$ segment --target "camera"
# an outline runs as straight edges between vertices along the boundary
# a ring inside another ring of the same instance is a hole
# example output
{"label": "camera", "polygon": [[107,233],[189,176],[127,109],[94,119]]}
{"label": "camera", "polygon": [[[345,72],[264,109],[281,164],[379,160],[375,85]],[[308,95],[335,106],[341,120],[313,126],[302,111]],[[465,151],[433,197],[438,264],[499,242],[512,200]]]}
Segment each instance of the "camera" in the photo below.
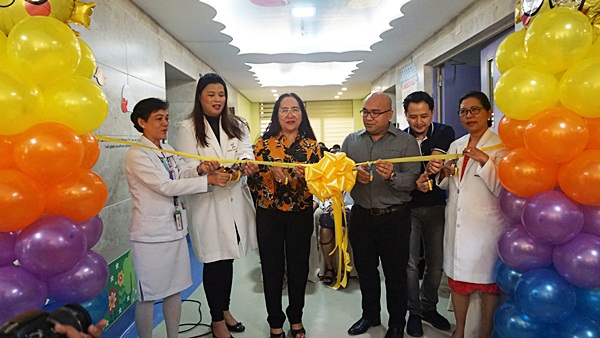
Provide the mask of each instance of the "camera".
{"label": "camera", "polygon": [[12,319],[0,327],[0,338],[29,338],[60,337],[65,337],[64,335],[54,332],[54,328],[55,324],[69,325],[82,332],[86,332],[92,321],[89,313],[83,307],[78,304],[68,304],[49,313],[41,310],[34,310],[26,312]]}

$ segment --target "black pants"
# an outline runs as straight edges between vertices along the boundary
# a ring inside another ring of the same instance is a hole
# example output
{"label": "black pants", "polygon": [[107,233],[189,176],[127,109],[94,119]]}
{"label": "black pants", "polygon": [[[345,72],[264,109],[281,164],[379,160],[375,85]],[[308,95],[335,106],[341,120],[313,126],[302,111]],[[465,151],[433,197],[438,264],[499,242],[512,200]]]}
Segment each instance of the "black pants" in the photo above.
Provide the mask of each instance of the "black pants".
{"label": "black pants", "polygon": [[233,274],[233,259],[229,259],[208,263],[204,263],[203,272],[203,284],[211,316],[213,322],[224,320],[223,312],[229,310],[230,298],[232,288]]}
{"label": "black pants", "polygon": [[380,277],[378,268],[380,259],[385,279],[387,307],[389,315],[389,327],[395,327],[404,328],[407,308],[407,265],[409,254],[411,223],[410,206],[406,205],[399,210],[384,215],[373,215],[367,210],[355,205],[352,209],[352,222],[349,226],[349,236],[354,255],[354,263],[358,274],[362,298],[363,317],[372,320],[380,319],[381,306],[380,302],[381,294]]}
{"label": "black pants", "polygon": [[258,207],[256,213],[257,233],[263,278],[264,292],[268,316],[267,320],[271,328],[282,328],[286,316],[282,310],[282,286],[284,273],[287,269],[289,305],[285,311],[291,324],[301,323],[309,268],[310,241],[313,230],[313,213],[311,208],[298,212],[285,212],[277,210],[269,210]]}

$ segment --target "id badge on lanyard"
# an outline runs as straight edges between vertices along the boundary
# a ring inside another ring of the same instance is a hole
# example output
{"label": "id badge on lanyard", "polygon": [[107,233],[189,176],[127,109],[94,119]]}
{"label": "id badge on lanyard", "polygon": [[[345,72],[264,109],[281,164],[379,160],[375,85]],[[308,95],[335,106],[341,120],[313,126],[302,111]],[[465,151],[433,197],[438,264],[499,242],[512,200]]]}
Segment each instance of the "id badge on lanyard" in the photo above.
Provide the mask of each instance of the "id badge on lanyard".
{"label": "id badge on lanyard", "polygon": [[[174,219],[177,232],[178,231],[182,231],[184,227],[183,222],[183,215],[181,211],[180,209],[179,211],[179,205],[178,196],[174,196],[173,199],[175,208],[174,215]],[[176,179],[175,178],[174,169],[170,164],[169,160],[166,157],[162,156],[161,161],[169,173],[169,178],[172,180]],[[183,204],[182,207],[183,209]]]}

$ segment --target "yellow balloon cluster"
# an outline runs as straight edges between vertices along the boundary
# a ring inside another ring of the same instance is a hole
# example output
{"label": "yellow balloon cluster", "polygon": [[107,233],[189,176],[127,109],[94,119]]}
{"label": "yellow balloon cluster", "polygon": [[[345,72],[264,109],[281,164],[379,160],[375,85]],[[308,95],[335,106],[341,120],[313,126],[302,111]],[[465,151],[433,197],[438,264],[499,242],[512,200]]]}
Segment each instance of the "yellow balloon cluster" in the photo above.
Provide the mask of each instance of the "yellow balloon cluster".
{"label": "yellow balloon cluster", "polygon": [[[499,129],[500,138],[514,149],[504,158],[499,167],[500,180],[506,189],[519,196],[528,197],[553,188],[558,184],[563,192],[573,200],[582,204],[599,205],[598,192],[600,188],[600,160],[597,156],[597,133],[594,129],[600,116],[600,104],[597,99],[600,95],[600,40],[593,44],[595,23],[599,0],[586,5],[583,12],[577,8],[563,7],[549,8],[536,14],[524,31],[512,33],[500,44],[496,54],[498,67],[502,74],[495,87],[494,94],[497,106],[507,117],[507,124],[521,129],[519,133],[504,127]],[[530,6],[533,1],[523,1],[523,5]],[[542,7],[548,3],[536,1]]]}
{"label": "yellow balloon cluster", "polygon": [[330,254],[338,250],[338,272],[336,278],[336,283],[331,287],[335,289],[346,286],[348,274],[353,268],[349,266],[350,260],[350,256],[347,251],[348,247],[348,235],[342,227],[342,217],[346,216],[343,212],[344,204],[342,194],[344,191],[348,193],[352,190],[356,180],[355,162],[346,157],[346,153],[332,153],[326,152],[324,156],[317,164],[306,167],[306,171],[305,176],[309,190],[320,200],[324,201],[331,198],[334,213],[335,235],[335,248]]}
{"label": "yellow balloon cluster", "polygon": [[43,17],[51,17],[65,23],[73,23],[80,24],[88,28],[90,23],[92,10],[95,6],[94,2],[86,3],[75,0],[52,0],[40,1],[12,0],[5,3],[0,2],[0,30],[7,34],[11,31],[16,24],[27,18],[36,16]]}
{"label": "yellow balloon cluster", "polygon": [[100,87],[90,80],[95,70],[95,57],[90,47],[82,40],[77,38],[68,25],[54,18],[41,16],[27,18],[16,24],[7,37],[0,33],[0,107],[3,107],[5,122],[0,125],[0,135],[12,135],[20,133],[36,124],[44,122],[56,122],[66,125],[78,134],[85,134],[98,128],[104,120],[108,111],[107,99]]}

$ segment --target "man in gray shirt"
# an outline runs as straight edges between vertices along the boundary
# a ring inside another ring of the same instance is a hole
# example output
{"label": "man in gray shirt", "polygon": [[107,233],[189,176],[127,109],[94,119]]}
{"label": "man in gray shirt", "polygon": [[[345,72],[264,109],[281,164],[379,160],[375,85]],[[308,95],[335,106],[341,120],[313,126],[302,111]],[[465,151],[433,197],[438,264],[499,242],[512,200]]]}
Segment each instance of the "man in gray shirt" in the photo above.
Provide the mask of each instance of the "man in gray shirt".
{"label": "man in gray shirt", "polygon": [[365,128],[347,136],[342,146],[342,151],[355,162],[378,161],[371,166],[363,165],[357,167],[357,182],[352,190],[351,195],[355,202],[351,212],[352,223],[349,227],[349,236],[354,254],[354,264],[358,273],[362,299],[362,317],[347,331],[351,335],[363,334],[371,327],[380,325],[380,303],[381,291],[378,267],[381,260],[385,281],[387,306],[389,314],[389,326],[385,338],[403,337],[407,307],[407,274],[406,270],[409,253],[409,243],[411,227],[410,194],[416,185],[416,181],[420,174],[420,162],[394,163],[379,159],[401,158],[420,155],[419,147],[414,137],[394,127],[390,122],[393,115],[391,98],[386,93],[377,92],[368,96],[361,111]]}

